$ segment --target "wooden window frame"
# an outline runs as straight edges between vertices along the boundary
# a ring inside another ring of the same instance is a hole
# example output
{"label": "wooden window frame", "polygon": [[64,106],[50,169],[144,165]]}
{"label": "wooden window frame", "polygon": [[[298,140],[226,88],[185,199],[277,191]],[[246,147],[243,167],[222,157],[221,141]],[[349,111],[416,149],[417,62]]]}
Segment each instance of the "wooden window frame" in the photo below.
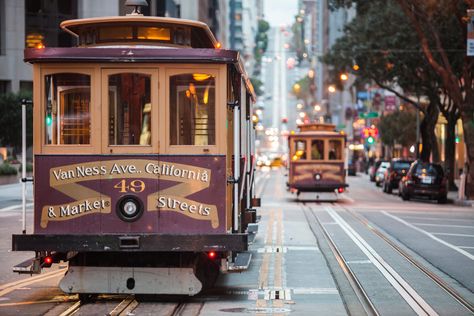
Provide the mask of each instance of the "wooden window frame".
{"label": "wooden window frame", "polygon": [[[182,65],[181,67],[177,66],[167,67],[165,71],[165,93],[165,132],[165,150],[166,154],[175,154],[200,155],[225,154],[226,149],[225,146],[225,119],[223,119],[226,109],[226,71],[225,64],[221,67],[213,65]],[[215,90],[216,94],[215,98],[216,102],[215,107],[215,145],[171,145],[171,133],[170,129],[171,125],[170,118],[170,79],[172,76],[190,74],[199,72],[209,74],[215,77]]]}
{"label": "wooden window frame", "polygon": [[[100,69],[100,73],[102,92],[101,98],[102,104],[102,119],[101,123],[102,135],[102,154],[150,154],[159,152],[159,145],[160,139],[158,133],[158,126],[160,123],[159,107],[161,102],[159,102],[160,88],[158,83],[159,77],[159,71],[157,66],[149,67],[140,67],[134,68],[127,66],[122,67],[105,67]],[[109,94],[104,91],[108,91],[109,83],[109,76],[115,75],[125,73],[130,73],[148,75],[150,76],[151,107],[152,106],[150,121],[151,127],[151,145],[109,145],[109,135],[108,131],[109,127]]]}
{"label": "wooden window frame", "polygon": [[[39,127],[39,139],[35,137],[35,141],[37,142],[40,152],[44,154],[90,154],[97,153],[97,150],[100,146],[100,123],[100,106],[98,106],[99,99],[99,88],[97,84],[97,77],[94,67],[86,67],[80,68],[76,65],[72,65],[63,64],[63,65],[54,67],[50,66],[42,66],[37,73],[35,70],[35,75],[39,74],[36,79],[40,82],[39,87],[39,91],[35,92],[35,100],[38,96],[41,104],[38,108],[39,112],[35,112],[37,116],[35,130],[37,132]],[[46,144],[45,117],[44,117],[46,109],[45,80],[46,76],[51,75],[61,74],[64,73],[75,73],[83,75],[88,75],[90,78],[90,124],[91,128],[90,137],[90,144]]]}

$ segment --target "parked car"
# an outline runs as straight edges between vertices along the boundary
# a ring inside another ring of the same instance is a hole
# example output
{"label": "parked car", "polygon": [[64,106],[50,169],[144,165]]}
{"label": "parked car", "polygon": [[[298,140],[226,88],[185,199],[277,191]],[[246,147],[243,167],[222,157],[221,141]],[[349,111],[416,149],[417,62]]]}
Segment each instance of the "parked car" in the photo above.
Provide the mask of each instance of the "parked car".
{"label": "parked car", "polygon": [[371,182],[375,182],[375,180],[376,172],[378,168],[383,161],[384,160],[376,160],[374,164],[369,167],[369,177]]}
{"label": "parked car", "polygon": [[385,172],[390,165],[390,162],[386,161],[382,161],[378,168],[377,169],[375,175],[375,182],[376,186],[381,186],[381,185],[383,181]]}
{"label": "parked car", "polygon": [[390,161],[390,165],[385,172],[384,176],[383,185],[383,191],[386,193],[392,193],[392,189],[398,189],[399,182],[403,176],[405,176],[409,169],[413,161],[400,159],[401,158],[395,158]]}
{"label": "parked car", "polygon": [[407,174],[403,177],[399,183],[399,194],[403,200],[408,200],[412,197],[417,196],[426,196],[439,202],[437,203],[445,203],[447,199],[447,178],[444,173],[442,166],[438,164],[418,161],[412,164]]}

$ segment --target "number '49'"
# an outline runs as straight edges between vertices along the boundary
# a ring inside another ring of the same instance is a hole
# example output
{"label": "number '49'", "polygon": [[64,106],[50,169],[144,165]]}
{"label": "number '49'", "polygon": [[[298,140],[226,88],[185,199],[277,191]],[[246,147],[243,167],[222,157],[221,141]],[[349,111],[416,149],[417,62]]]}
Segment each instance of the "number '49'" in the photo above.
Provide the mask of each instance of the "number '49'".
{"label": "number '49'", "polygon": [[114,185],[114,188],[118,189],[121,193],[133,192],[138,193],[143,192],[145,189],[145,184],[144,182],[140,180],[136,180],[128,181],[128,183],[126,179],[121,180],[121,181]]}

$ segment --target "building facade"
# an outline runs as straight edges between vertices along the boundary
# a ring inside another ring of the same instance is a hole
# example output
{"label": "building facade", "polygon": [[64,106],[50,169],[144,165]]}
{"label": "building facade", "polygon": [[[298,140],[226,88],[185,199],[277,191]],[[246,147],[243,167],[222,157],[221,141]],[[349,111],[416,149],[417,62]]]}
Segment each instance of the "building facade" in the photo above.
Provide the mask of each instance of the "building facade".
{"label": "building facade", "polygon": [[[125,6],[125,0],[98,1],[94,0],[51,0],[47,1],[31,0],[0,0],[0,94],[25,90],[32,91],[32,66],[23,62],[23,50],[28,47],[39,47],[43,45],[49,47],[67,47],[75,44],[74,39],[71,35],[59,29],[59,25],[62,21],[70,19],[122,15],[130,13],[131,9]],[[144,15],[174,17],[201,21],[209,25],[218,40],[225,45],[228,41],[227,36],[228,14],[227,9],[229,0],[147,0],[149,6],[142,9]]]}

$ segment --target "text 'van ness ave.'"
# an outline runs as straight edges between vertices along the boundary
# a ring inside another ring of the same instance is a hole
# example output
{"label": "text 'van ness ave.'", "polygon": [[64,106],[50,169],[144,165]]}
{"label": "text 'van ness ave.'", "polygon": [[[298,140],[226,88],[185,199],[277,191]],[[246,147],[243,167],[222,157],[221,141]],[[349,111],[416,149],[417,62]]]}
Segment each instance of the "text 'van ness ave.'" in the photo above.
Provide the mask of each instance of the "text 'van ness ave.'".
{"label": "text 'van ness ave.'", "polygon": [[129,174],[143,174],[160,175],[205,182],[209,182],[209,175],[206,169],[200,170],[202,169],[192,168],[195,170],[191,170],[172,164],[158,162],[156,163],[148,163],[139,167],[133,164],[120,164],[114,163],[110,165],[86,166],[78,165],[65,168],[58,168],[52,169],[52,173],[56,181],[67,180],[87,180],[88,177],[92,177],[112,175],[113,176]]}

